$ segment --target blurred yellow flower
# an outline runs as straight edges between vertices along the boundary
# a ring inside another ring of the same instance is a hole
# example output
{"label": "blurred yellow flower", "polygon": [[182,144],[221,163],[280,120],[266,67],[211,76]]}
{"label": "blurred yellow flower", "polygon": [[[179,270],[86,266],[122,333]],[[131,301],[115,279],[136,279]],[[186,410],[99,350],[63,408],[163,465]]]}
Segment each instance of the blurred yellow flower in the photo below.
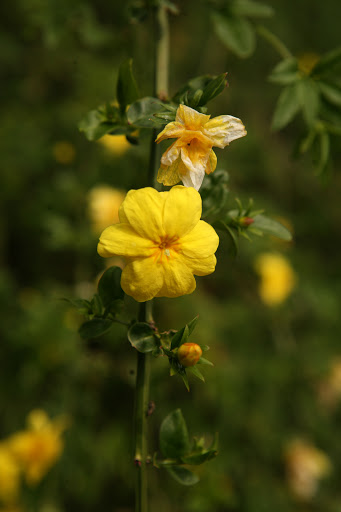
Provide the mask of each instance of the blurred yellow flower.
{"label": "blurred yellow flower", "polygon": [[110,135],[106,134],[97,141],[110,153],[116,155],[122,155],[128,150],[131,145],[127,140],[125,135]]}
{"label": "blurred yellow flower", "polygon": [[33,485],[37,484],[61,455],[63,448],[63,442],[61,435],[66,427],[66,420],[61,418],[51,421],[43,410],[32,410],[27,419],[28,426],[27,430],[20,431],[12,435],[7,441],[7,446],[24,473],[28,484]]}
{"label": "blurred yellow flower", "polygon": [[282,256],[283,255],[272,253],[263,253],[258,256],[255,262],[255,269],[260,277],[259,293],[263,302],[269,306],[275,306],[283,302],[291,293],[295,285],[296,279],[295,274],[287,259]]}
{"label": "blurred yellow flower", "polygon": [[106,185],[99,185],[90,190],[88,194],[88,214],[92,224],[92,228],[95,234],[99,234],[108,226],[119,222],[118,212],[126,194],[121,190],[116,189]]}
{"label": "blurred yellow flower", "polygon": [[212,148],[213,146],[223,148],[236,139],[246,135],[246,130],[240,119],[227,115],[220,116],[210,119],[210,115],[204,115],[185,105],[179,105],[176,115],[176,120],[166,125],[164,129],[157,137],[156,142],[158,143],[165,139],[173,138],[177,139],[163,154],[157,180],[167,186],[175,185],[181,181],[187,187],[193,187],[198,191],[206,174],[209,174],[215,170],[217,162],[217,158]]}
{"label": "blurred yellow flower", "polygon": [[284,453],[286,465],[288,483],[291,490],[297,497],[303,500],[310,500],[316,493],[318,486],[319,480],[327,476],[331,471],[332,466],[329,458],[325,453],[306,441],[301,439],[295,439],[289,443]]}
{"label": "blurred yellow flower", "polygon": [[303,74],[308,75],[310,74],[314,67],[320,59],[320,57],[318,54],[311,52],[307,52],[302,54],[298,57],[298,68]]}
{"label": "blurred yellow flower", "polygon": [[65,141],[60,141],[55,143],[52,149],[53,154],[55,159],[57,162],[65,165],[70,164],[74,161],[76,153],[76,151],[74,145],[69,142]]}
{"label": "blurred yellow flower", "polygon": [[131,295],[136,301],[143,302],[156,297],[176,297],[194,292],[196,284],[193,274],[201,276],[212,273],[215,269],[216,259],[214,254],[219,244],[219,238],[212,227],[200,219],[202,210],[201,198],[198,192],[192,188],[177,186],[166,192],[158,192],[151,187],[129,191],[119,211],[120,223],[109,227],[102,233],[98,246],[98,252],[103,258],[118,255],[126,258],[127,263],[122,272],[121,285],[126,294]]}
{"label": "blurred yellow flower", "polygon": [[8,447],[5,440],[5,442],[0,443],[0,502],[8,503],[16,499],[19,491],[20,479],[20,468]]}

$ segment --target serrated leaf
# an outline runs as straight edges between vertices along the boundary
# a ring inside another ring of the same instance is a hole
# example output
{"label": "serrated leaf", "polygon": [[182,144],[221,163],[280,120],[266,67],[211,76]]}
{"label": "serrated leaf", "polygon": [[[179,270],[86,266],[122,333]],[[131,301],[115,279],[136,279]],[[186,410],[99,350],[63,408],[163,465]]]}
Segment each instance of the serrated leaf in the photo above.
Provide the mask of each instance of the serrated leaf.
{"label": "serrated leaf", "polygon": [[199,480],[200,480],[198,476],[188,469],[181,466],[172,466],[166,468],[169,474],[179,483],[183,485],[190,486],[195,484],[199,482]]}
{"label": "serrated leaf", "polygon": [[256,42],[254,30],[249,21],[243,18],[236,16],[226,16],[221,13],[213,12],[212,17],[215,32],[223,44],[230,50],[235,53],[238,57],[243,58],[249,57],[253,52],[255,48]]}
{"label": "serrated leaf", "polygon": [[98,292],[102,300],[104,306],[107,307],[113,302],[120,299],[121,301],[124,297],[124,293],[122,289],[120,284],[122,271],[121,268],[113,266],[106,270],[102,276],[98,284]]}
{"label": "serrated leaf", "polygon": [[149,324],[142,322],[137,322],[131,326],[128,332],[128,339],[133,347],[142,353],[146,353],[154,351],[159,345],[158,339],[155,335],[155,331],[151,327]]}
{"label": "serrated leaf", "polygon": [[238,0],[233,7],[234,13],[240,16],[260,17],[264,18],[265,17],[271,17],[274,13],[274,9],[268,5],[257,2],[250,0]]}
{"label": "serrated leaf", "polygon": [[272,235],[286,241],[292,241],[292,235],[288,229],[278,222],[263,215],[258,215],[254,218],[254,222],[252,226],[259,229],[264,233]]}
{"label": "serrated leaf", "polygon": [[315,77],[316,76],[324,75],[326,73],[333,71],[335,66],[341,63],[341,47],[339,47],[329,52],[319,59],[310,74]]}
{"label": "serrated leaf", "polygon": [[110,329],[112,325],[112,321],[108,319],[97,318],[93,318],[93,319],[86,322],[81,325],[78,332],[83,339],[89,339],[98,337],[105,333]]}
{"label": "serrated leaf", "polygon": [[138,99],[139,95],[137,86],[132,70],[132,59],[128,59],[128,60],[122,63],[119,68],[116,91],[116,97],[121,109],[121,111],[125,112],[126,107]]}
{"label": "serrated leaf", "polygon": [[284,88],[281,93],[278,100],[273,117],[272,124],[272,130],[278,130],[286,126],[295,116],[301,107],[301,104],[299,90],[296,82]]}
{"label": "serrated leaf", "polygon": [[319,90],[314,80],[308,78],[300,80],[297,84],[302,109],[304,118],[308,126],[311,126],[315,121],[318,115],[319,109]]}
{"label": "serrated leaf", "polygon": [[299,79],[298,66],[297,58],[290,57],[283,60],[277,64],[269,76],[268,79],[270,82],[275,83],[282,85],[287,85],[292,83]]}
{"label": "serrated leaf", "polygon": [[178,459],[185,455],[189,450],[189,439],[187,426],[180,409],[176,409],[169,414],[163,421],[160,428],[160,447],[161,451],[165,457]]}
{"label": "serrated leaf", "polygon": [[146,97],[132,103],[128,109],[127,114],[128,122],[138,127],[153,128],[159,125],[165,124],[168,122],[164,120],[158,120],[154,117],[153,117],[155,113],[161,113],[165,110],[162,103],[159,99],[151,97]]}

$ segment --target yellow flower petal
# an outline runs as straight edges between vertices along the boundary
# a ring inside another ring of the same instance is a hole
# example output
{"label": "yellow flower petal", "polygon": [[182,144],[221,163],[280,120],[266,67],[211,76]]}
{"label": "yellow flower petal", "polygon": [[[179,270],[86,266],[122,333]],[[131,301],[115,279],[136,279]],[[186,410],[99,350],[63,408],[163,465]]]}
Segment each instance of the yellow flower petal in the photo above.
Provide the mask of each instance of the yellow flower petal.
{"label": "yellow flower petal", "polygon": [[169,238],[176,237],[183,237],[192,230],[193,230],[200,220],[202,209],[202,203],[200,195],[193,187],[187,188],[179,185],[172,188],[168,193],[165,203],[163,215],[163,227]]}
{"label": "yellow flower petal", "polygon": [[142,302],[150,300],[157,295],[163,285],[163,268],[162,264],[155,263],[152,258],[141,258],[131,262],[123,269],[121,283],[122,288],[126,294],[132,296],[137,302]]}
{"label": "yellow flower petal", "polygon": [[114,255],[129,257],[143,257],[151,255],[153,252],[153,242],[146,238],[139,236],[133,228],[128,224],[122,223],[124,224],[116,224],[105,229],[101,235],[97,250],[100,256],[105,257],[111,257]]}
{"label": "yellow flower petal", "polygon": [[219,244],[219,238],[214,229],[209,224],[204,221],[200,220],[193,230],[180,240],[182,253],[189,258],[197,259],[206,258],[212,255],[216,251]]}
{"label": "yellow flower petal", "polygon": [[220,148],[224,148],[227,145],[232,141],[241,137],[245,136],[247,133],[243,124],[241,120],[235,117],[228,115],[223,115],[214,118],[210,120],[205,124],[204,129],[204,134],[210,138],[212,142],[212,145]]}
{"label": "yellow flower petal", "polygon": [[166,186],[171,186],[175,185],[181,181],[180,175],[178,171],[179,165],[183,165],[180,156],[171,166],[161,165],[158,171],[157,180],[158,182],[163,184]]}
{"label": "yellow flower petal", "polygon": [[210,119],[210,115],[206,115],[202,114],[195,110],[185,105],[180,104],[176,114],[176,122],[184,124],[186,126],[186,130],[198,130]]}
{"label": "yellow flower petal", "polygon": [[162,287],[156,295],[158,297],[164,297],[173,298],[192,293],[196,287],[195,279],[191,271],[187,266],[183,258],[178,256],[177,258],[169,259],[163,266],[163,278],[164,282]]}
{"label": "yellow flower petal", "polygon": [[205,258],[201,258],[197,259],[193,258],[186,258],[186,264],[190,269],[194,275],[200,276],[204,276],[213,273],[215,270],[217,260],[214,254]]}
{"label": "yellow flower petal", "polygon": [[161,164],[170,166],[173,163],[177,160],[180,154],[180,148],[178,144],[178,141],[176,141],[166,150],[161,159]]}
{"label": "yellow flower petal", "polygon": [[185,129],[182,123],[176,122],[172,122],[167,124],[163,131],[161,131],[158,135],[156,139],[157,144],[158,143],[165,139],[172,138],[176,138],[181,137],[181,136]]}
{"label": "yellow flower petal", "polygon": [[207,164],[205,171],[207,175],[208,174],[212,173],[216,168],[217,164],[217,158],[215,152],[212,150],[211,150]]}
{"label": "yellow flower petal", "polygon": [[162,214],[164,205],[165,197],[154,189],[155,188],[147,187],[142,189],[129,191],[122,205],[121,215],[125,216],[129,223],[141,237],[148,238],[151,240],[158,241],[160,236],[164,236],[164,231],[162,225]]}

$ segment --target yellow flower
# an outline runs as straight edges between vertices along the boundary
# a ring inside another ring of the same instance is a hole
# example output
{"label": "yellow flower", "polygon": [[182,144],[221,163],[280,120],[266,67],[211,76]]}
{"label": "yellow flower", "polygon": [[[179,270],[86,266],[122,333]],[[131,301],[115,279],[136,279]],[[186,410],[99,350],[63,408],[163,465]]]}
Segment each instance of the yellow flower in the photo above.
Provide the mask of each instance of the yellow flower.
{"label": "yellow flower", "polygon": [[201,347],[197,344],[188,342],[183,344],[179,347],[177,355],[179,361],[183,366],[187,367],[194,366],[199,360],[202,355],[202,351]]}
{"label": "yellow flower", "polygon": [[71,164],[74,160],[76,155],[76,151],[74,145],[69,142],[65,141],[60,141],[55,143],[52,149],[54,157],[58,163],[65,164],[63,165]]}
{"label": "yellow flower", "polygon": [[63,442],[60,436],[66,427],[65,420],[59,419],[51,421],[43,410],[32,410],[28,417],[28,429],[26,430],[17,432],[8,439],[8,447],[25,474],[28,484],[33,485],[37,484],[61,455],[63,448]]}
{"label": "yellow flower", "polygon": [[0,500],[4,502],[9,503],[17,497],[19,489],[20,481],[20,469],[15,459],[10,451],[5,441],[4,443],[0,443]]}
{"label": "yellow flower", "polygon": [[98,247],[99,254],[103,257],[110,257],[114,255],[124,256],[128,262],[122,272],[121,285],[126,294],[130,295],[140,302],[146,301],[156,297],[176,297],[193,292],[196,286],[194,275],[203,276],[215,271],[216,259],[214,254],[219,244],[219,238],[212,227],[200,219],[202,208],[200,195],[195,189],[176,186],[168,192],[157,192],[153,187],[129,191],[119,211],[120,223],[109,227],[102,233]]}
{"label": "yellow flower", "polygon": [[125,135],[108,135],[108,134],[101,137],[98,141],[101,145],[103,145],[108,152],[115,155],[122,155],[128,150],[131,145],[127,140]]}
{"label": "yellow flower", "polygon": [[94,233],[99,234],[107,227],[112,224],[117,223],[119,220],[118,214],[119,208],[124,199],[125,195],[123,191],[116,189],[106,185],[100,185],[91,189],[88,195],[88,213],[91,220]]}
{"label": "yellow flower", "polygon": [[307,52],[302,54],[298,57],[298,69],[305,75],[310,75],[310,74],[314,67],[320,59],[320,57],[318,54],[311,52]]}
{"label": "yellow flower", "polygon": [[287,298],[294,288],[296,279],[294,272],[288,261],[284,257],[279,254],[267,253],[263,253],[256,258],[255,267],[261,279],[259,289],[260,296],[264,303],[270,306],[275,306],[283,302]]}
{"label": "yellow flower", "polygon": [[317,490],[319,480],[328,475],[331,470],[331,463],[329,458],[325,453],[303,439],[294,439],[287,447],[284,453],[286,464],[288,483],[291,490],[297,497],[304,500],[308,500],[313,497]]}
{"label": "yellow flower", "polygon": [[158,136],[156,142],[158,143],[165,139],[174,138],[178,139],[165,151],[162,157],[157,179],[161,183],[168,186],[172,186],[182,181],[186,187],[193,187],[198,191],[206,174],[209,174],[215,170],[217,162],[217,158],[211,147],[225,148],[231,141],[246,135],[246,131],[240,119],[227,115],[220,116],[210,119],[210,115],[204,115],[185,105],[180,105],[176,114],[176,121],[168,124]]}

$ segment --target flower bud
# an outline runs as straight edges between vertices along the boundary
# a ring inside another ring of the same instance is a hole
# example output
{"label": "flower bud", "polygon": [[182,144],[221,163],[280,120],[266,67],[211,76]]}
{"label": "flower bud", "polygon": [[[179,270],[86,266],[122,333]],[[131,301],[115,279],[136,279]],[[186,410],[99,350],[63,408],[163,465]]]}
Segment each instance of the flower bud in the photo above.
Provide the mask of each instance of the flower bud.
{"label": "flower bud", "polygon": [[194,366],[199,360],[202,354],[202,349],[198,344],[194,343],[183,343],[178,350],[177,356],[179,361],[183,366],[187,367]]}
{"label": "flower bud", "polygon": [[254,221],[254,219],[250,217],[246,216],[245,216],[240,219],[240,224],[245,227],[247,227],[253,223]]}

